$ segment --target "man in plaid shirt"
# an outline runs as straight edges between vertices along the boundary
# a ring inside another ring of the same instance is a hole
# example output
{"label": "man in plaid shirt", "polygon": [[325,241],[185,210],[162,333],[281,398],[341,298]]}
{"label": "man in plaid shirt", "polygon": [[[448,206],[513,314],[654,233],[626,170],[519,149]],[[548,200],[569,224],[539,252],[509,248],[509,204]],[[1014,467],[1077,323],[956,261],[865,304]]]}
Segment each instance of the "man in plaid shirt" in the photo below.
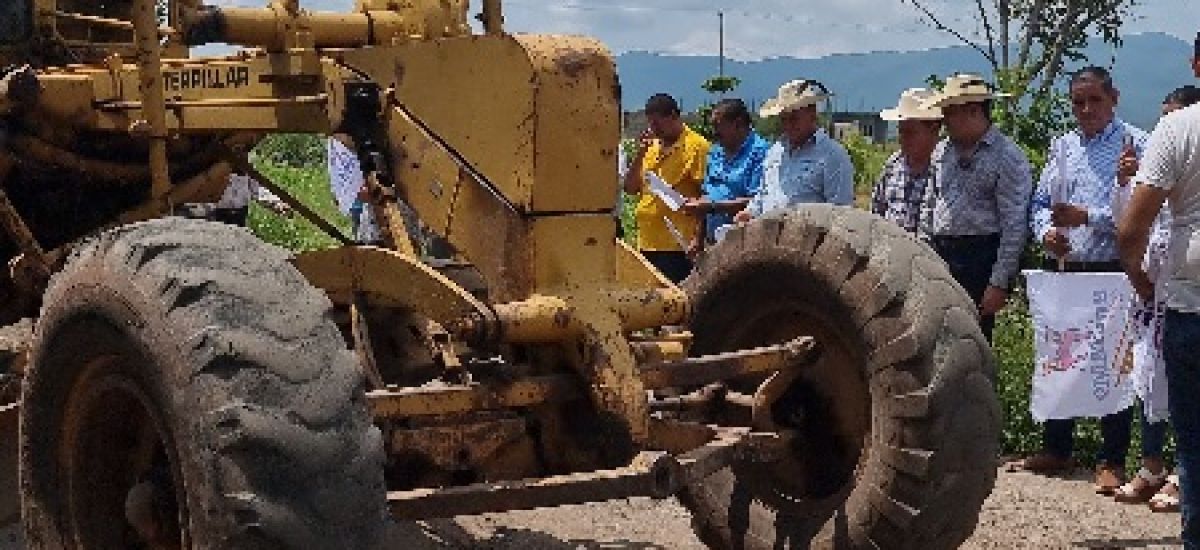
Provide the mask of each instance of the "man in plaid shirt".
{"label": "man in plaid shirt", "polygon": [[917,233],[926,189],[935,176],[931,164],[931,155],[939,139],[942,114],[939,108],[925,108],[924,103],[934,95],[933,91],[921,88],[915,88],[904,91],[896,108],[882,111],[879,115],[885,120],[898,122],[900,150],[889,158],[872,193],[871,208],[872,212],[892,221],[909,232]]}

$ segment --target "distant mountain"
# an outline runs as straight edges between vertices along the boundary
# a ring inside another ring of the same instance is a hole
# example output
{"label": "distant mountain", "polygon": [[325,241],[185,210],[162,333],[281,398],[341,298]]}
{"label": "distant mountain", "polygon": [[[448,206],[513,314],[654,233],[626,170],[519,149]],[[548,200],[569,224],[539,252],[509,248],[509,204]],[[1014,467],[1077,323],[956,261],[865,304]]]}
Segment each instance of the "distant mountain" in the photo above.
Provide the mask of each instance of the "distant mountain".
{"label": "distant mountain", "polygon": [[[734,94],[756,105],[773,96],[779,84],[798,78],[816,78],[836,93],[835,108],[841,111],[873,111],[892,106],[903,89],[922,85],[927,76],[935,74],[944,76],[959,71],[987,72],[986,62],[972,49],[963,46],[921,51],[834,55],[817,59],[776,58],[753,62],[726,61],[726,72],[743,80]],[[1157,118],[1163,97],[1174,88],[1194,82],[1189,76],[1186,60],[1191,51],[1191,44],[1167,34],[1149,33],[1126,37],[1123,47],[1115,51],[1103,45],[1088,48],[1088,63],[1073,63],[1067,69],[1090,63],[1108,67],[1115,56],[1114,77],[1122,93],[1119,115],[1129,122],[1144,128],[1152,127]],[[710,98],[699,86],[704,81],[717,73],[718,59],[714,56],[671,56],[641,52],[629,52],[617,57],[623,90],[623,107],[627,110],[639,110],[647,96],[660,92],[672,93],[688,111]]]}

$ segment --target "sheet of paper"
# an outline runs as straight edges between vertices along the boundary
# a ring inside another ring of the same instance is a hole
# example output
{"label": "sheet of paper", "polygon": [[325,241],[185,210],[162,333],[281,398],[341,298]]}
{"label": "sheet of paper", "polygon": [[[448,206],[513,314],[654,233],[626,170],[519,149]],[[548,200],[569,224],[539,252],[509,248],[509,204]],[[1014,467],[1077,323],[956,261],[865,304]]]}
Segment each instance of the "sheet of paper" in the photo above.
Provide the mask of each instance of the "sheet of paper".
{"label": "sheet of paper", "polygon": [[646,172],[646,178],[650,187],[650,191],[659,198],[673,211],[678,211],[688,199],[681,194],[653,172]]}
{"label": "sheet of paper", "polygon": [[348,215],[364,182],[364,178],[356,154],[338,140],[329,137],[327,158],[331,189],[340,211],[344,214]]}
{"label": "sheet of paper", "polygon": [[683,235],[675,224],[668,217],[664,216],[663,218],[665,225],[676,241],[682,251],[687,251],[689,246]]}
{"label": "sheet of paper", "polygon": [[1071,193],[1069,177],[1067,148],[1060,144],[1057,148],[1057,153],[1056,157],[1058,173],[1051,186],[1051,204],[1053,205],[1069,203]]}

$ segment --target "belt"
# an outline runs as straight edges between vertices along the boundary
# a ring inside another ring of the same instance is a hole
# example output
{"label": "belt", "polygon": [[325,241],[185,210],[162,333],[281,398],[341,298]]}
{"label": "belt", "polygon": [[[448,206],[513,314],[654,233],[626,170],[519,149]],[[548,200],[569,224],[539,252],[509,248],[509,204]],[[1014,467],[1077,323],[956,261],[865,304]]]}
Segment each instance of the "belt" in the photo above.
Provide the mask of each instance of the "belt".
{"label": "belt", "polygon": [[1054,271],[1084,273],[1089,272],[1093,273],[1116,272],[1123,272],[1123,269],[1119,261],[1115,260],[1109,261],[1067,261],[1064,265],[1064,269],[1059,270],[1058,265],[1056,260],[1047,260],[1047,269]]}
{"label": "belt", "polygon": [[936,248],[960,248],[991,244],[999,240],[999,234],[988,234],[986,235],[937,235],[930,237],[930,243]]}

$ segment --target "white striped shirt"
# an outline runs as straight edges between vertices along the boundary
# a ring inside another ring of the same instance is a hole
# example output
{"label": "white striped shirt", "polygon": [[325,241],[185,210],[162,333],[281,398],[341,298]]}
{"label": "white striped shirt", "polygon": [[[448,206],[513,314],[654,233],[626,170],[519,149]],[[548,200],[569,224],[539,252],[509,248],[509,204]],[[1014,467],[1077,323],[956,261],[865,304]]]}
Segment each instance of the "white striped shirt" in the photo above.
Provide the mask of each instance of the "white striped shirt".
{"label": "white striped shirt", "polygon": [[1069,132],[1052,141],[1049,154],[1033,199],[1031,225],[1034,236],[1040,243],[1051,228],[1051,208],[1054,197],[1067,203],[1085,208],[1088,212],[1087,226],[1069,229],[1068,236],[1072,249],[1067,259],[1071,261],[1090,262],[1116,261],[1116,222],[1112,209],[1119,160],[1127,137],[1132,138],[1134,148],[1139,160],[1143,154],[1148,137],[1147,133],[1118,119],[1114,119],[1096,136],[1087,139],[1079,129]]}

